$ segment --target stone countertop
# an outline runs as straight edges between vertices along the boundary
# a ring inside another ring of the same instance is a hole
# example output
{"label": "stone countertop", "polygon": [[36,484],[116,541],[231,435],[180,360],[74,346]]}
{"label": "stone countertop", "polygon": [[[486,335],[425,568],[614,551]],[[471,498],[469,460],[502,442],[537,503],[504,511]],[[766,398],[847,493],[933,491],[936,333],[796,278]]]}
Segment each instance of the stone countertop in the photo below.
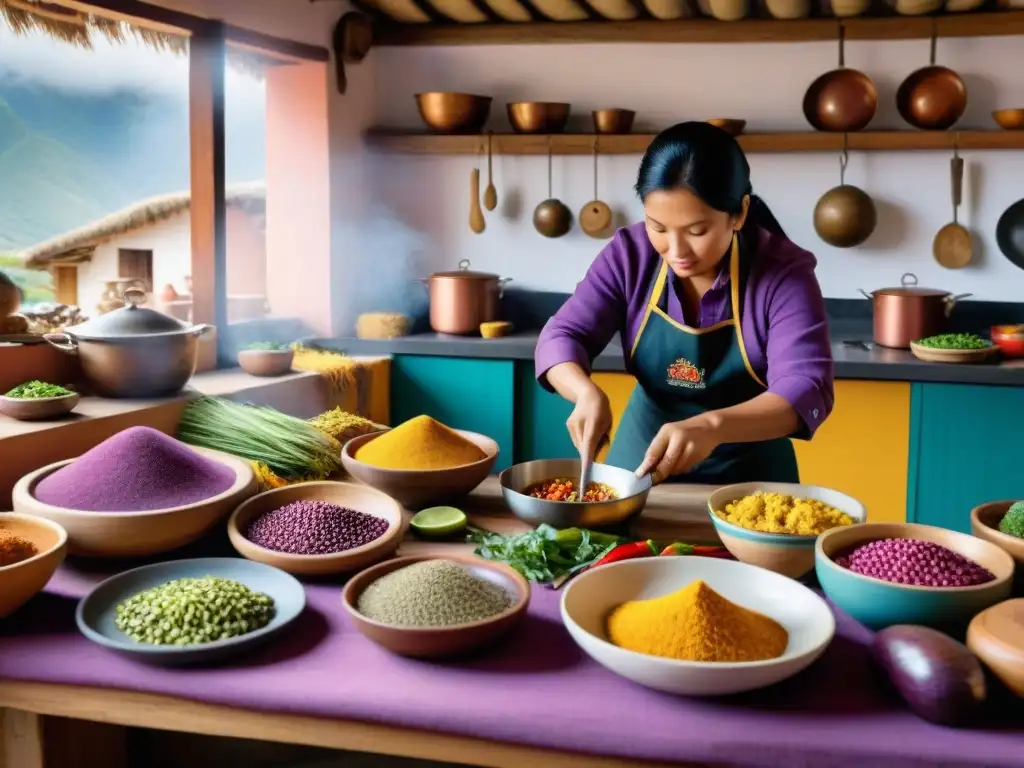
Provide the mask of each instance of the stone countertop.
{"label": "stone countertop", "polygon": [[[926,363],[915,358],[908,350],[887,349],[870,343],[870,333],[851,333],[844,330],[833,334],[832,348],[837,379],[853,379],[1018,386],[1024,385],[1024,360],[965,365]],[[434,333],[422,333],[391,340],[367,340],[345,337],[316,341],[321,345],[341,350],[353,355],[414,355],[488,359],[532,360],[539,332],[523,332],[496,339],[452,336]],[[594,371],[625,371],[621,346],[617,338],[595,360]]]}

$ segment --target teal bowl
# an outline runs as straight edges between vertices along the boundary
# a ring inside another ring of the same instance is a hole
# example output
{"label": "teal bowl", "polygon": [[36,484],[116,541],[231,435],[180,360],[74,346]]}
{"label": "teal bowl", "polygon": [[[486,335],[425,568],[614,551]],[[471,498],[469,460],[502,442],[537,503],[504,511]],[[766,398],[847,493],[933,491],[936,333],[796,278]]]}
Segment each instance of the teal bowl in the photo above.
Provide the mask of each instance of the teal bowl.
{"label": "teal bowl", "polygon": [[[1015,564],[1012,557],[996,545],[972,536],[933,526],[905,523],[866,523],[830,530],[819,537],[815,546],[815,569],[818,580],[827,597],[836,605],[858,621],[875,630],[897,624],[913,624],[937,627],[965,624],[979,612],[1010,597]],[[834,559],[860,545],[886,538],[917,539],[939,544],[987,568],[996,578],[988,583],[970,587],[928,587],[897,584],[859,574],[838,565]]]}
{"label": "teal bowl", "polygon": [[864,505],[855,499],[838,491],[818,486],[800,484],[752,482],[725,486],[712,493],[708,502],[710,516],[717,534],[728,551],[739,561],[758,566],[797,580],[814,569],[814,547],[818,536],[759,532],[738,526],[723,519],[715,512],[730,503],[758,492],[778,493],[801,498],[818,500],[849,515],[857,524],[865,521],[867,512]]}

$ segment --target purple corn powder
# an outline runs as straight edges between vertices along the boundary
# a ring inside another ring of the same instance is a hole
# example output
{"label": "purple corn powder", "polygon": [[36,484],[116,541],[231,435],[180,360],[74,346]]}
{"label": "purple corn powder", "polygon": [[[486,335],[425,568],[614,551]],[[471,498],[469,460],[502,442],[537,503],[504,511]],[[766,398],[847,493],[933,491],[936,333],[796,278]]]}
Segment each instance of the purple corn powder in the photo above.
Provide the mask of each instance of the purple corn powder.
{"label": "purple corn powder", "polygon": [[126,429],[105,440],[72,462],[42,479],[34,488],[34,497],[45,504],[81,511],[125,512],[158,510],[198,503],[223,493],[233,486],[236,478],[235,471],[229,467],[203,456],[177,440],[152,428],[139,426]]}
{"label": "purple corn powder", "polygon": [[986,583],[995,579],[994,575],[981,565],[947,548],[933,542],[914,539],[882,539],[858,546],[847,554],[836,558],[836,564],[857,573],[893,583],[917,586],[940,587],[967,587]]}
{"label": "purple corn powder", "polygon": [[251,522],[245,533],[246,538],[259,546],[275,551],[300,555],[317,555],[337,553],[358,547],[380,538],[388,529],[389,523],[381,518],[327,502],[311,500],[300,500],[264,513]]}

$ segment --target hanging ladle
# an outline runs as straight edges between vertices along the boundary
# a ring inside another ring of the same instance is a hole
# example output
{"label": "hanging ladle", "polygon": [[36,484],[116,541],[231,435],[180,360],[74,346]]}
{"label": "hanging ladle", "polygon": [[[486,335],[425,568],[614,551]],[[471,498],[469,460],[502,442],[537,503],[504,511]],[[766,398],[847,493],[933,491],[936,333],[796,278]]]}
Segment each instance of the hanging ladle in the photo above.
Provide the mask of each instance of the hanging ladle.
{"label": "hanging ladle", "polygon": [[972,244],[970,232],[958,222],[958,208],[962,201],[962,192],[964,161],[958,154],[958,135],[954,145],[954,155],[950,162],[953,212],[953,220],[938,231],[933,242],[933,255],[937,262],[946,268],[955,269],[962,268],[969,264],[972,258]]}
{"label": "hanging ladle", "polygon": [[548,147],[548,198],[540,203],[535,209],[533,216],[533,222],[536,230],[545,237],[554,238],[562,237],[570,231],[572,224],[572,213],[564,203],[553,197],[552,185],[552,146],[549,138]]}
{"label": "hanging ladle", "polygon": [[613,221],[613,214],[611,208],[604,202],[599,199],[598,190],[598,140],[595,136],[593,148],[593,162],[594,198],[583,206],[579,215],[580,226],[584,233],[593,238],[603,239],[607,237]]}

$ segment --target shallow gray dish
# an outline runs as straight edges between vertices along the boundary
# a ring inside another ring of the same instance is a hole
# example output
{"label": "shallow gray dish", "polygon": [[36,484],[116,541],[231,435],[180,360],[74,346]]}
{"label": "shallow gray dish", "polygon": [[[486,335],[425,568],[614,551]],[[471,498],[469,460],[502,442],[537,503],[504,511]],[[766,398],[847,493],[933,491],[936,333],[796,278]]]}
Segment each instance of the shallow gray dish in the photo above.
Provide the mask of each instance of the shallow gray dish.
{"label": "shallow gray dish", "polygon": [[538,460],[515,465],[503,471],[499,476],[503,499],[515,517],[534,526],[546,524],[558,529],[575,527],[592,528],[612,526],[627,520],[642,511],[652,484],[650,475],[638,479],[634,472],[605,464],[593,463],[591,468],[590,481],[610,485],[619,495],[618,499],[601,502],[561,502],[534,498],[522,492],[532,485],[556,478],[570,478],[578,482],[582,463],[577,459],[558,459],[554,460]]}
{"label": "shallow gray dish", "polygon": [[[76,607],[76,622],[80,631],[91,641],[141,662],[166,666],[208,663],[239,654],[270,639],[299,617],[307,602],[302,584],[289,574],[267,565],[239,558],[199,558],[159,563],[136,568],[102,581]],[[115,610],[117,605],[133,595],[172,580],[207,576],[233,579],[256,591],[268,594],[275,601],[275,616],[267,626],[242,636],[193,646],[158,646],[139,643],[128,638],[115,626]]]}

